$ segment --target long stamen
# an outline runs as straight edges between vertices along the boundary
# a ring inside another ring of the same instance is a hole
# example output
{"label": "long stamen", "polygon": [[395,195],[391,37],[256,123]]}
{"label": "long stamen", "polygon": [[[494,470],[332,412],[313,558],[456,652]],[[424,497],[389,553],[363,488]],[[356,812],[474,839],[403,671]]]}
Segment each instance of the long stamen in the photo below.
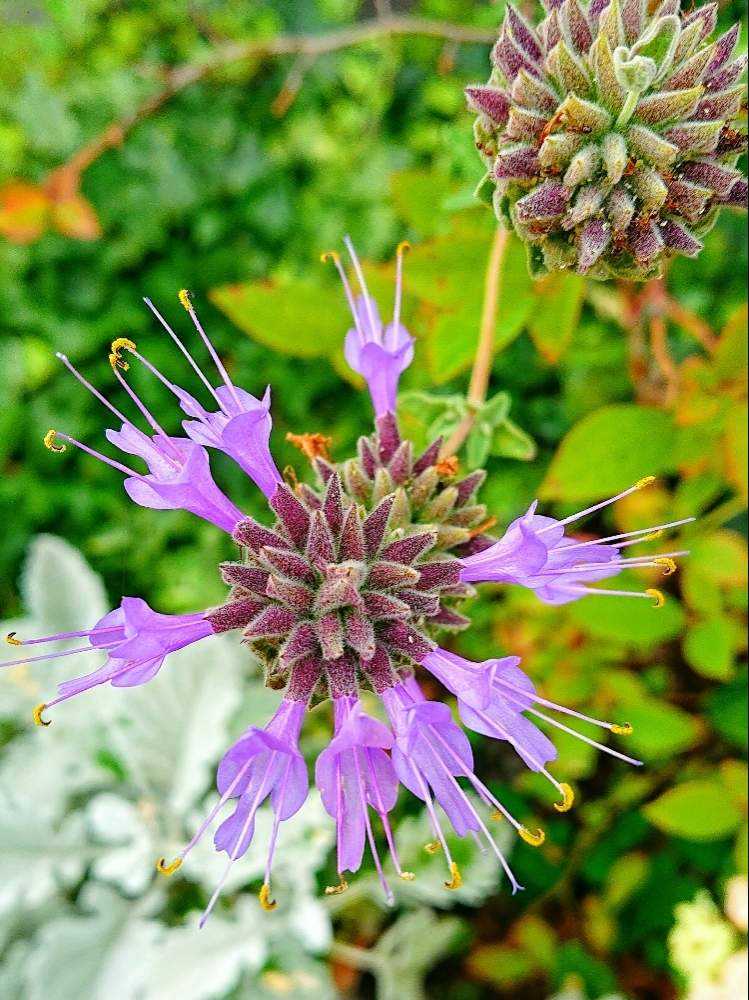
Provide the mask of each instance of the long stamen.
{"label": "long stamen", "polygon": [[397,331],[400,322],[400,318],[402,299],[402,285],[403,259],[404,253],[411,249],[410,244],[406,241],[402,241],[398,246],[396,252],[396,274],[393,323],[394,330]]}
{"label": "long stamen", "polygon": [[171,452],[176,459],[165,452],[162,453],[164,458],[176,468],[180,468],[183,463],[176,447],[148,408],[140,399],[136,392],[131,388],[121,373],[114,349],[110,356],[110,362],[113,372],[119,383],[127,393],[152,429],[164,444],[167,451]]}
{"label": "long stamen", "polygon": [[214,398],[222,412],[227,413],[215,389],[209,380],[181,340],[154,305],[149,298],[144,298],[145,303],[161,324],[177,346],[194,371]]}
{"label": "long stamen", "polygon": [[265,867],[264,881],[258,896],[261,907],[268,913],[277,907],[277,902],[272,898],[271,889],[271,876],[273,860],[276,848],[280,822],[280,811],[291,771],[292,759],[289,757],[282,781],[279,797],[279,808],[275,811]]}
{"label": "long stamen", "polygon": [[556,521],[539,530],[536,534],[542,534],[548,531],[573,522],[612,504],[649,485],[655,481],[655,477],[649,476],[640,480],[627,489],[612,497],[599,503],[582,510],[559,521]]}
{"label": "long stamen", "polygon": [[[43,702],[37,705],[33,711],[33,718],[36,725],[47,726],[52,723],[49,721],[45,721],[42,717],[42,712],[47,709],[53,707],[78,695],[84,692],[74,690],[63,695],[59,695],[48,702]],[[117,678],[142,665],[149,662],[154,657],[148,657],[141,660],[133,662],[126,662],[122,668],[108,675],[103,677],[91,686],[96,686],[113,681]],[[91,651],[98,647],[90,647]],[[64,652],[60,655],[67,655]]]}
{"label": "long stamen", "polygon": [[82,653],[91,652],[106,652],[118,644],[114,642],[112,645],[99,647],[90,645],[71,650],[52,652],[32,657],[22,658],[15,660],[0,663],[0,668],[6,668],[56,659]]}
{"label": "long stamen", "polygon": [[545,841],[545,834],[540,830],[535,834],[531,834],[493,794],[474,772],[465,770],[465,765],[456,752],[440,734],[435,731],[434,735],[446,751],[464,770],[465,776],[473,786],[480,798],[487,804],[498,810],[510,823],[524,840],[534,846],[538,846]]}
{"label": "long stamen", "polygon": [[564,567],[553,569],[543,569],[538,573],[538,577],[557,576],[566,576],[577,573],[596,572],[609,569],[615,566],[623,569],[630,568],[634,569],[643,568],[661,568],[667,576],[676,572],[677,566],[673,557],[679,557],[689,554],[685,551],[659,555],[634,557],[622,559],[613,559],[609,562],[587,563],[583,562]]}
{"label": "long stamen", "polygon": [[85,388],[101,403],[120,420],[126,424],[131,425],[131,421],[115,406],[91,383],[72,365],[67,356],[57,351],[55,356],[60,360],[67,369],[76,379]]}
{"label": "long stamen", "polygon": [[365,827],[368,841],[380,882],[388,905],[394,905],[394,896],[385,876],[377,848],[371,824],[366,796],[364,789],[364,782],[361,771],[358,749],[354,749],[354,760],[358,782],[360,800],[364,814]]}
{"label": "long stamen", "polygon": [[628,735],[632,731],[629,724],[618,724],[608,722],[591,717],[565,706],[555,703],[544,698],[535,693],[531,694],[527,691],[507,681],[499,680],[495,677],[495,684],[517,693],[555,711],[577,718],[592,725],[608,730],[618,735]]}
{"label": "long stamen", "polygon": [[[421,774],[417,770],[416,775],[428,813],[431,825],[434,833],[441,847],[445,857],[451,877],[454,878],[455,872],[457,868],[453,859],[437,816],[428,787]],[[430,853],[434,853],[430,845],[426,845]]]}
{"label": "long stamen", "polygon": [[[473,709],[489,729],[494,729],[500,738],[510,743],[519,755],[530,760],[537,773],[542,774],[557,790],[562,796],[562,802],[554,804],[558,811],[567,811],[571,806],[574,800],[574,794],[568,783],[557,781],[536,756],[529,752],[527,748],[521,747],[506,729],[479,709]],[[501,811],[505,812],[504,808],[500,806]]]}
{"label": "long stamen", "polygon": [[[487,842],[497,858],[511,883],[513,894],[522,887],[517,882],[502,853],[499,849],[485,824],[469,798],[459,784],[456,778],[450,771],[444,761],[431,744],[427,743],[433,757],[442,771],[458,793],[485,837]],[[458,888],[452,885],[448,888]]]}
{"label": "long stamen", "polygon": [[350,238],[347,234],[344,238],[344,243],[347,249],[356,273],[360,288],[365,300],[365,305],[372,335],[376,340],[380,341],[380,331],[375,319],[372,302],[359,260]]}
{"label": "long stamen", "polygon": [[558,729],[581,740],[589,745],[594,747],[601,751],[632,765],[637,766],[642,766],[642,761],[635,759],[596,741],[573,729],[532,707],[528,707],[528,711],[539,718]]}
{"label": "long stamen", "polygon": [[66,641],[75,638],[89,637],[94,634],[98,636],[112,632],[121,631],[123,626],[116,625],[106,627],[84,630],[74,631],[26,640],[21,640],[16,637],[16,633],[10,633],[5,640],[14,646],[26,646],[57,641]]}
{"label": "long stamen", "polygon": [[364,333],[361,327],[351,287],[341,261],[340,255],[335,251],[327,251],[321,255],[321,262],[326,263],[332,261],[341,279],[345,294],[360,341],[364,342],[365,338]]}
{"label": "long stamen", "polygon": [[44,443],[47,448],[57,453],[64,451],[65,447],[56,443],[57,438],[76,447],[102,462],[116,469],[129,477],[144,479],[143,475],[119,462],[106,456],[64,433],[50,429],[44,437]]}
{"label": "long stamen", "polygon": [[251,765],[251,759],[244,764],[221,797],[211,810],[187,845],[182,849],[174,860],[170,864],[166,864],[165,858],[161,857],[157,863],[158,870],[163,874],[169,875],[174,873],[182,864],[185,857],[198,843],[228,800],[239,783]]}
{"label": "long stamen", "polygon": [[371,779],[371,785],[374,795],[374,804],[382,824],[388,846],[396,872],[401,879],[411,882],[415,877],[413,873],[403,870],[399,858],[392,831],[382,799],[381,792],[376,777],[376,772],[372,760],[372,752],[370,748],[365,748],[365,755]]}
{"label": "long stamen", "polygon": [[[695,516],[686,518],[648,528],[635,530],[601,538],[597,538],[571,544],[564,547],[565,552],[577,549],[610,542],[616,542],[620,539],[633,539],[637,536],[651,536],[658,537],[654,534],[672,528],[678,527],[695,521]],[[638,541],[642,542],[650,539],[639,537]],[[635,540],[626,544],[636,544]],[[624,545],[616,545],[617,549]]]}
{"label": "long stamen", "polygon": [[211,341],[204,330],[196,313],[188,291],[184,289],[179,292],[179,300],[187,312],[201,337],[222,379],[229,389],[236,404],[241,407],[238,395],[225,367]]}
{"label": "long stamen", "polygon": [[253,820],[261,802],[264,797],[265,790],[273,759],[271,755],[264,776],[254,800],[248,811],[248,815],[235,842],[235,845],[222,875],[199,922],[199,929],[204,926],[221,892],[232,867],[238,856],[241,845]]}
{"label": "long stamen", "polygon": [[589,587],[581,585],[571,585],[566,588],[570,593],[579,593],[585,595],[629,597],[650,599],[653,603],[653,607],[660,608],[664,606],[665,602],[665,597],[663,593],[655,588],[649,588],[643,592]]}

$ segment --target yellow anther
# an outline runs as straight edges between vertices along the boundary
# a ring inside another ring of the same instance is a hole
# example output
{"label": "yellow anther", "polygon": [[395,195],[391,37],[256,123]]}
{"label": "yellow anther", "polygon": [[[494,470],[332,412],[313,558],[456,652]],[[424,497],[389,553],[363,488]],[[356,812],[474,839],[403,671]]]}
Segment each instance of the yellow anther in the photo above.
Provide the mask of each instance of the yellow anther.
{"label": "yellow anther", "polygon": [[125,337],[121,337],[114,340],[111,344],[111,351],[116,354],[120,354],[122,350],[126,350],[130,352],[135,352],[137,348],[135,342],[130,339]]}
{"label": "yellow anther", "polygon": [[522,826],[518,828],[518,835],[530,846],[537,847],[541,846],[545,841],[546,838],[544,830],[539,829],[534,833]]}
{"label": "yellow anther", "polygon": [[412,249],[411,245],[408,241],[404,240],[399,243],[396,249],[396,254],[400,256],[406,252],[410,251]]}
{"label": "yellow anther", "polygon": [[45,727],[50,725],[52,721],[43,719],[42,714],[46,707],[46,703],[39,703],[33,710],[32,714],[35,725]]}
{"label": "yellow anther", "polygon": [[633,729],[632,724],[626,723],[624,724],[611,724],[610,730],[613,734],[621,736],[627,736],[632,734]]}
{"label": "yellow anther", "polygon": [[647,542],[659,539],[663,536],[663,531],[659,529],[652,532],[648,534],[644,535],[639,539],[639,543]]}
{"label": "yellow anther", "polygon": [[117,367],[124,371],[128,371],[130,366],[128,362],[122,358],[121,353],[124,349],[134,353],[137,350],[136,345],[132,340],[123,337],[115,339],[111,344],[109,358],[109,362],[112,368]]}
{"label": "yellow anther", "polygon": [[277,902],[271,898],[270,891],[270,885],[266,881],[262,886],[259,892],[258,897],[262,909],[269,913],[277,907]]}
{"label": "yellow anther", "polygon": [[451,877],[450,881],[444,882],[444,888],[451,890],[458,890],[462,885],[462,876],[456,862],[452,861],[449,866]]}
{"label": "yellow anther", "polygon": [[174,859],[171,863],[167,864],[166,859],[162,857],[157,860],[156,867],[159,872],[165,876],[169,876],[175,873],[182,866],[182,858],[178,857]]}
{"label": "yellow anther", "polygon": [[675,560],[669,557],[658,557],[653,560],[656,565],[663,567],[664,576],[669,576],[676,572],[677,566]]}
{"label": "yellow anther", "polygon": [[327,251],[321,254],[320,259],[321,263],[333,262],[334,264],[338,264],[340,261],[340,254],[335,251]]}
{"label": "yellow anther", "polygon": [[6,641],[9,645],[17,647],[23,645],[22,640],[18,639],[16,632],[11,632],[6,635]]}
{"label": "yellow anther", "polygon": [[193,307],[190,296],[190,292],[186,289],[179,290],[178,297],[180,302],[184,309],[189,312],[193,309]]}
{"label": "yellow anther", "polygon": [[572,787],[567,783],[561,783],[559,786],[563,794],[563,798],[561,802],[554,803],[554,808],[559,812],[563,813],[568,811],[573,807],[575,796]]}
{"label": "yellow anther", "polygon": [[656,476],[647,476],[635,482],[635,489],[642,489],[648,486],[656,481]]}
{"label": "yellow anther", "polygon": [[433,855],[439,852],[440,848],[439,842],[435,841],[428,843],[424,845],[424,849],[428,854]]}
{"label": "yellow anther", "polygon": [[657,589],[651,588],[645,591],[646,595],[653,599],[653,606],[656,608],[662,608],[665,604],[665,597],[663,593]]}
{"label": "yellow anther", "polygon": [[496,822],[500,822],[504,820],[504,814],[500,810],[496,809],[489,815],[491,819]]}
{"label": "yellow anther", "polygon": [[339,876],[339,881],[338,885],[332,886],[327,886],[324,891],[326,895],[330,896],[333,895],[340,895],[348,889],[348,884],[341,873]]}
{"label": "yellow anther", "polygon": [[51,429],[44,435],[43,442],[46,448],[58,454],[66,451],[66,445],[57,443],[56,438],[57,432],[53,429]]}
{"label": "yellow anther", "polygon": [[415,878],[415,873],[408,871],[401,871],[398,876],[405,881],[413,881]]}

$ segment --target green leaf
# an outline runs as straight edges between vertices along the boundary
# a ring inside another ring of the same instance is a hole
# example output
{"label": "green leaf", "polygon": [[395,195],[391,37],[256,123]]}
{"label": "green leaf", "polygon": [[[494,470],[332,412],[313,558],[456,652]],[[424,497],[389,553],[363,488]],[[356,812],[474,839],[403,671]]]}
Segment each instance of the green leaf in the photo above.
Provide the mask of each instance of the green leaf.
{"label": "green leaf", "polygon": [[[403,279],[406,293],[416,295],[420,301],[414,328],[424,337],[429,372],[434,382],[443,383],[471,367],[477,346],[484,291],[485,269],[491,246],[492,228],[471,224],[461,217],[449,235],[413,247]],[[525,264],[524,253],[518,240],[511,236],[503,261],[494,341],[495,351],[500,351],[520,334],[533,304],[533,289]]]}
{"label": "green leaf", "polygon": [[468,412],[467,405],[464,397],[459,395],[440,395],[419,391],[411,391],[398,394],[398,415],[403,435],[413,442],[417,450],[423,448],[439,436],[448,437]]}
{"label": "green leaf", "polygon": [[663,411],[631,404],[618,404],[601,408],[585,417],[566,435],[553,459],[541,488],[541,498],[564,501],[588,501],[612,495],[647,476],[673,471],[673,450],[675,431],[671,416]]}
{"label": "green leaf", "polygon": [[654,608],[649,601],[626,597],[612,597],[591,595],[570,606],[569,615],[591,637],[615,640],[637,649],[647,650],[679,635],[684,625],[684,613],[679,603],[671,597],[667,597],[665,605],[660,608]]}
{"label": "green leaf", "polygon": [[272,279],[223,286],[211,290],[210,298],[238,327],[258,342],[275,351],[296,357],[308,358],[331,355],[341,351],[346,330],[352,325],[340,287],[325,286],[322,281],[312,281],[284,276]]}
{"label": "green leaf", "polygon": [[640,756],[648,761],[667,759],[690,748],[696,743],[701,731],[698,722],[686,712],[664,701],[648,698],[642,698],[635,702],[623,702],[618,709],[625,721],[632,725],[633,731],[622,747],[636,756]]}
{"label": "green leaf", "polygon": [[557,272],[544,278],[537,284],[534,310],[529,322],[529,333],[540,355],[550,364],[554,364],[560,360],[570,343],[573,334],[578,324],[582,307],[586,284],[585,278],[568,272]]}
{"label": "green leaf", "polygon": [[424,238],[445,230],[445,214],[443,205],[457,187],[444,173],[434,170],[413,169],[396,171],[391,175],[390,188],[394,207],[398,215]]}
{"label": "green leaf", "polygon": [[651,823],[663,832],[695,841],[712,841],[726,838],[737,830],[742,818],[741,814],[720,783],[706,779],[698,779],[686,782],[671,789],[654,801],[643,808],[644,814]]}
{"label": "green leaf", "polygon": [[684,656],[695,671],[705,677],[720,680],[728,680],[732,674],[734,639],[734,629],[731,621],[724,617],[715,617],[696,624],[689,629],[684,641]]}
{"label": "green leaf", "polygon": [[535,442],[529,435],[510,419],[506,418],[496,429],[491,443],[491,453],[496,456],[516,459],[526,462],[533,461],[537,454],[537,447]]}
{"label": "green leaf", "polygon": [[749,718],[746,694],[746,675],[744,674],[730,684],[719,687],[711,695],[707,704],[708,715],[713,726],[722,736],[736,746],[742,748],[747,747],[747,731],[749,727]]}

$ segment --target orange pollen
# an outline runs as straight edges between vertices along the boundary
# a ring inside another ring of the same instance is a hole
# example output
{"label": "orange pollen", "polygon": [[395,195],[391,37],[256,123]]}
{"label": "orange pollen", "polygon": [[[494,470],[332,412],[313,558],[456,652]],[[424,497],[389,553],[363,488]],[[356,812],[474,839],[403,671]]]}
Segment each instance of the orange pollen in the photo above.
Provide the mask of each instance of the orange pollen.
{"label": "orange pollen", "polygon": [[452,455],[444,458],[437,463],[435,467],[440,477],[445,478],[451,478],[455,476],[458,470],[459,464],[458,456]]}
{"label": "orange pollen", "polygon": [[304,433],[299,435],[288,432],[286,436],[286,440],[301,451],[309,460],[313,460],[319,457],[330,461],[330,455],[329,448],[332,442],[332,438],[318,433]]}

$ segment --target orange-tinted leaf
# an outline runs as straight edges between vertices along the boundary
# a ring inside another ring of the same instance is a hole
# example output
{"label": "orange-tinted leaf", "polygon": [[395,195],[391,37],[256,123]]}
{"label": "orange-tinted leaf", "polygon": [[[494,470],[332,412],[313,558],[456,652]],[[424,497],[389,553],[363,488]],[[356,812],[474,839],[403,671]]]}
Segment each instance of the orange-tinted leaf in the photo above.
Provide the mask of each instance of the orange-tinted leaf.
{"label": "orange-tinted leaf", "polygon": [[49,201],[43,190],[36,185],[25,182],[11,181],[0,187],[0,234],[15,244],[25,244],[33,242],[43,235],[46,228],[49,208]]}
{"label": "orange-tinted leaf", "polygon": [[84,240],[88,241],[98,239],[101,235],[101,227],[96,212],[88,200],[78,193],[55,202],[52,207],[52,222],[55,228],[63,235],[73,239]]}

